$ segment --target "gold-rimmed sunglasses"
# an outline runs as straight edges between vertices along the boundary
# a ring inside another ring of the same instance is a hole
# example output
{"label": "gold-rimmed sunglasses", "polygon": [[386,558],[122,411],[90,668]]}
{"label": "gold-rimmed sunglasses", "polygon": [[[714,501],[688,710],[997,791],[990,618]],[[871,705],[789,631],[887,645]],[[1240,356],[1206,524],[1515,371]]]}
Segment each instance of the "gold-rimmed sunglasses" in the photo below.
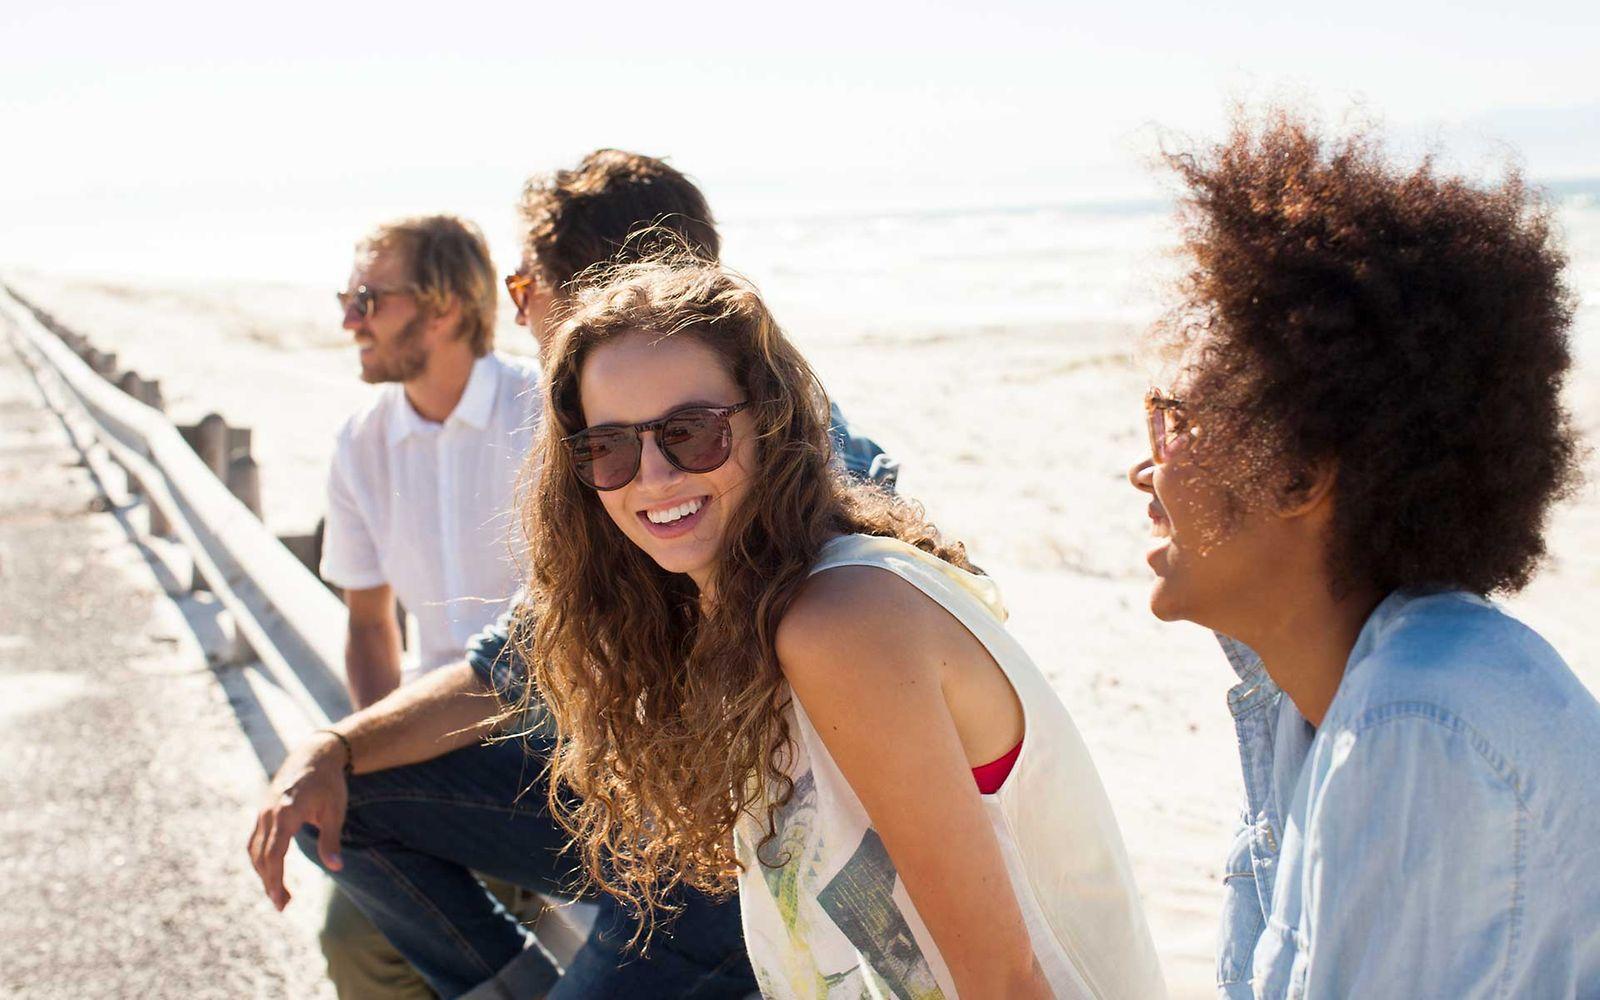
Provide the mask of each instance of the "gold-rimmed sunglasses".
{"label": "gold-rimmed sunglasses", "polygon": [[1152,461],[1159,465],[1165,462],[1173,445],[1180,435],[1190,429],[1184,401],[1170,395],[1158,388],[1152,388],[1145,394],[1144,401]]}

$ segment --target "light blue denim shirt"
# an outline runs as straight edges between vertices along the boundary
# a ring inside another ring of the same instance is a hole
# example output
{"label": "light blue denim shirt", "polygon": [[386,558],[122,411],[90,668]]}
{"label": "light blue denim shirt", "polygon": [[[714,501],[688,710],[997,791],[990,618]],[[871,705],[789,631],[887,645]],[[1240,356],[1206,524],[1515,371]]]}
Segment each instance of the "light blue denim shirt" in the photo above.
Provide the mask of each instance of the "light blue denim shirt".
{"label": "light blue denim shirt", "polygon": [[1253,651],[1229,638],[1221,642],[1242,682],[1228,693],[1240,747],[1246,803],[1225,870],[1225,906],[1219,946],[1219,987],[1222,997],[1443,997],[1600,997],[1600,705],[1543,638],[1491,603],[1463,592],[1396,593],[1381,603],[1363,627],[1321,728],[1313,728],[1271,681]]}

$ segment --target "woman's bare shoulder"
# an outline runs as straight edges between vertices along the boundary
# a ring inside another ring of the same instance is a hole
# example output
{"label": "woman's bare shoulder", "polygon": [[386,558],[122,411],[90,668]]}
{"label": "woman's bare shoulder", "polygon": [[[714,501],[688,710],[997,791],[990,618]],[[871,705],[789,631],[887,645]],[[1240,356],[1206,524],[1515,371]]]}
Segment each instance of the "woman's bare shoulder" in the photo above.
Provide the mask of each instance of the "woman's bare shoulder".
{"label": "woman's bare shoulder", "polygon": [[927,642],[937,631],[941,608],[917,587],[894,572],[877,566],[847,565],[829,569],[809,577],[780,622],[775,639],[776,651],[784,672],[793,682],[797,673],[818,681],[835,674],[859,675],[878,666],[899,673],[924,658]]}

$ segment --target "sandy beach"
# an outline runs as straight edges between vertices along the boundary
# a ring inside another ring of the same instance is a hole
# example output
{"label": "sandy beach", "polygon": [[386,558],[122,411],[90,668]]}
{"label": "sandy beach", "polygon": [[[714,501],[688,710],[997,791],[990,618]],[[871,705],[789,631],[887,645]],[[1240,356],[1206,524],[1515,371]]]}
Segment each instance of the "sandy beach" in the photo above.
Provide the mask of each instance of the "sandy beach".
{"label": "sandy beach", "polygon": [[[1112,282],[1108,301],[1063,311],[1044,293],[1029,301],[987,285],[983,301],[1014,307],[941,311],[920,286],[906,285],[876,314],[865,310],[870,281],[824,311],[814,305],[828,278],[819,264],[785,270],[777,244],[742,233],[754,276],[849,416],[902,460],[901,491],[923,501],[941,528],[967,542],[974,559],[999,581],[1011,608],[1013,628],[1061,694],[1094,752],[1126,837],[1172,993],[1183,998],[1210,995],[1223,854],[1240,791],[1236,750],[1223,695],[1233,678],[1210,636],[1194,626],[1162,625],[1147,613],[1146,507],[1127,484],[1125,471],[1146,449],[1140,400],[1151,376],[1135,355],[1139,329],[1159,308],[1158,276],[1167,267],[1150,225],[1136,221],[1111,257],[1102,245],[1079,248]],[[355,355],[339,328],[332,293],[344,275],[330,275],[326,286],[138,283],[14,272],[3,278],[144,376],[160,378],[173,419],[187,423],[212,410],[254,430],[267,523],[278,533],[307,531],[323,511],[323,481],[334,432],[372,390],[358,381]],[[1533,586],[1505,603],[1553,642],[1592,690],[1600,691],[1600,639],[1583,626],[1600,593],[1600,461],[1589,455],[1590,487],[1558,511],[1550,524],[1550,561]],[[1591,446],[1600,436],[1600,210],[1591,203],[1564,215],[1580,307],[1570,405]],[[498,343],[512,353],[532,353],[532,338],[503,315]],[[911,301],[926,307],[914,321],[893,310]],[[743,266],[736,229],[727,259]],[[982,275],[999,257],[966,269]]]}

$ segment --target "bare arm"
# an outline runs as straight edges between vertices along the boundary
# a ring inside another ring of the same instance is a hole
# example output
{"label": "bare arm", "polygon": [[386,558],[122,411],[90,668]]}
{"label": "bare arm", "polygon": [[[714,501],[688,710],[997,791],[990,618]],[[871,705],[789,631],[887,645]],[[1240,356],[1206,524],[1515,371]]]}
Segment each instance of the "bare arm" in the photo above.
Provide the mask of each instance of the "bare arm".
{"label": "bare arm", "polygon": [[[328,728],[344,736],[350,747],[349,763],[357,774],[429,760],[483,739],[500,707],[468,663],[460,663],[432,672]],[[343,865],[338,850],[347,800],[345,744],[329,732],[318,732],[291,751],[270,785],[247,847],[266,894],[280,910],[291,898],[283,882],[283,861],[293,837],[307,822],[319,827],[319,854],[324,865],[335,871]]]}
{"label": "bare arm", "polygon": [[[500,713],[501,707],[469,665],[463,662],[433,671],[330,727],[345,736],[353,752],[352,766],[355,773],[366,773],[429,760],[454,750],[480,742],[492,729],[490,722]],[[338,763],[343,764],[342,747],[330,737],[326,738],[340,750]]]}
{"label": "bare arm", "polygon": [[881,570],[853,567],[821,573],[810,581],[780,624],[776,646],[785,676],[882,839],[909,894],[947,964],[961,996],[975,998],[1048,998],[1052,993],[1040,969],[991,824],[985,814],[945,692],[944,677],[954,661],[971,657],[970,634],[940,607],[909,584]]}
{"label": "bare arm", "polygon": [[398,688],[401,681],[401,634],[391,587],[385,584],[369,588],[345,590],[345,599],[349,610],[345,656],[347,683],[354,706],[360,709],[373,704]]}

